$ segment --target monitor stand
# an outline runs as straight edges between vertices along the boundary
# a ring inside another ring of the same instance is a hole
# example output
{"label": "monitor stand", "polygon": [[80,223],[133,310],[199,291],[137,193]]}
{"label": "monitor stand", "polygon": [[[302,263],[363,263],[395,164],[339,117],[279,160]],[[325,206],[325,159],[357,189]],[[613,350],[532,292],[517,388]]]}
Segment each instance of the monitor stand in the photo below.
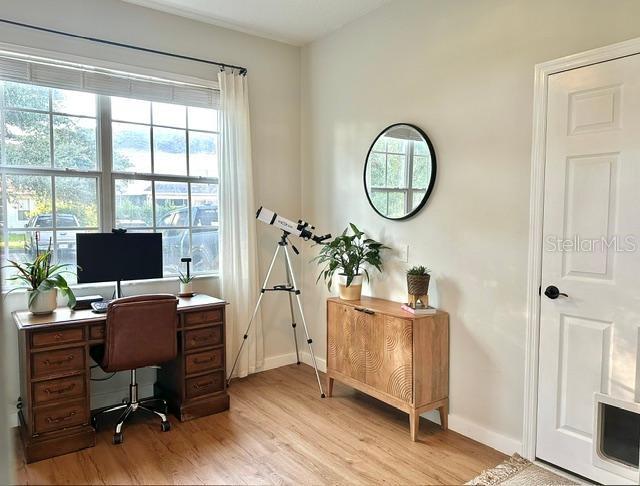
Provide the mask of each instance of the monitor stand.
{"label": "monitor stand", "polygon": [[117,299],[123,297],[122,292],[121,286],[121,282],[119,279],[117,282],[116,280],[115,297],[113,298]]}

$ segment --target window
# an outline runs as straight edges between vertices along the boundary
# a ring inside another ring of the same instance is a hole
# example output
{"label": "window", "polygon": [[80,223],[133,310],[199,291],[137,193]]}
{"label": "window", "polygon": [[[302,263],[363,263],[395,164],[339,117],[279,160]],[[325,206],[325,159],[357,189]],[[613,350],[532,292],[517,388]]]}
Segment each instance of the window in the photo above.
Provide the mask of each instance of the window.
{"label": "window", "polygon": [[397,217],[407,214],[420,203],[426,192],[430,177],[430,153],[426,142],[422,140],[414,140],[385,136],[379,138],[371,151],[367,176],[371,181],[371,196],[373,205],[383,213],[391,217]]}
{"label": "window", "polygon": [[77,232],[110,231],[113,226],[131,231],[159,232],[163,233],[164,271],[165,276],[177,274],[182,256],[192,256],[194,274],[216,273],[218,268],[218,118],[216,109],[112,96],[0,80],[0,218],[3,259],[24,259],[51,246],[58,262],[75,264],[75,236]]}

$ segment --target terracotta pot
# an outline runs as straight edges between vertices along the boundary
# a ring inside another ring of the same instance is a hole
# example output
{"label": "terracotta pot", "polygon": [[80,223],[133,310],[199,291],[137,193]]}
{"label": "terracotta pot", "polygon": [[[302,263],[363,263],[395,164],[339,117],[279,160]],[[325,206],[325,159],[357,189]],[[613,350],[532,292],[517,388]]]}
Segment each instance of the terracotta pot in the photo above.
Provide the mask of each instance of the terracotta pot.
{"label": "terracotta pot", "polygon": [[347,276],[342,274],[341,273],[338,277],[339,295],[340,299],[352,301],[353,300],[360,300],[362,291],[362,285],[363,277],[361,274],[355,275],[350,285],[347,287]]}
{"label": "terracotta pot", "polygon": [[30,290],[27,292],[28,306],[29,311],[35,315],[51,314],[56,309],[57,305],[57,288],[44,291],[37,291],[37,294],[33,300],[30,299],[34,291]]}

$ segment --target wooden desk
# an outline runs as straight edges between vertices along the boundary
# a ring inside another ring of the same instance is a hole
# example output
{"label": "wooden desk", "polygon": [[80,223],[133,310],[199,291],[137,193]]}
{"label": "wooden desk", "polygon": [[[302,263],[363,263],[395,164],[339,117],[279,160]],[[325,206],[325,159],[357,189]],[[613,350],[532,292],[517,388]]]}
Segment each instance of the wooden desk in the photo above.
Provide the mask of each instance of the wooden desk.
{"label": "wooden desk", "polygon": [[[26,461],[31,462],[60,455],[95,445],[95,431],[90,423],[90,347],[104,342],[106,314],[95,314],[89,310],[75,311],[65,307],[56,309],[53,314],[37,317],[26,311],[12,313],[19,332],[21,396],[19,404],[20,429]],[[178,357],[162,366],[158,373],[154,394],[167,400],[171,412],[183,421],[229,409],[229,397],[226,391],[225,350],[225,301],[204,295],[197,295],[191,298],[180,298],[178,305]]]}

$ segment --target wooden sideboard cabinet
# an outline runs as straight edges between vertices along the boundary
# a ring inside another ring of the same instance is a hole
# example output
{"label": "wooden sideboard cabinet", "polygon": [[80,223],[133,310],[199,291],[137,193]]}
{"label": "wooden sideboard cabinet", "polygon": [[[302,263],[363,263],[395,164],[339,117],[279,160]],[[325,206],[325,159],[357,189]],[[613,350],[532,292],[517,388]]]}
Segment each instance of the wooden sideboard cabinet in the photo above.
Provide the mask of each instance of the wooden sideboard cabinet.
{"label": "wooden sideboard cabinet", "polygon": [[331,297],[327,302],[327,359],[328,397],[332,396],[334,379],[409,413],[411,440],[417,440],[420,414],[438,408],[443,429],[447,430],[449,361],[449,325],[448,314],[442,311],[426,316],[415,316],[401,309],[401,304],[376,298],[364,297],[358,301],[345,301]]}

